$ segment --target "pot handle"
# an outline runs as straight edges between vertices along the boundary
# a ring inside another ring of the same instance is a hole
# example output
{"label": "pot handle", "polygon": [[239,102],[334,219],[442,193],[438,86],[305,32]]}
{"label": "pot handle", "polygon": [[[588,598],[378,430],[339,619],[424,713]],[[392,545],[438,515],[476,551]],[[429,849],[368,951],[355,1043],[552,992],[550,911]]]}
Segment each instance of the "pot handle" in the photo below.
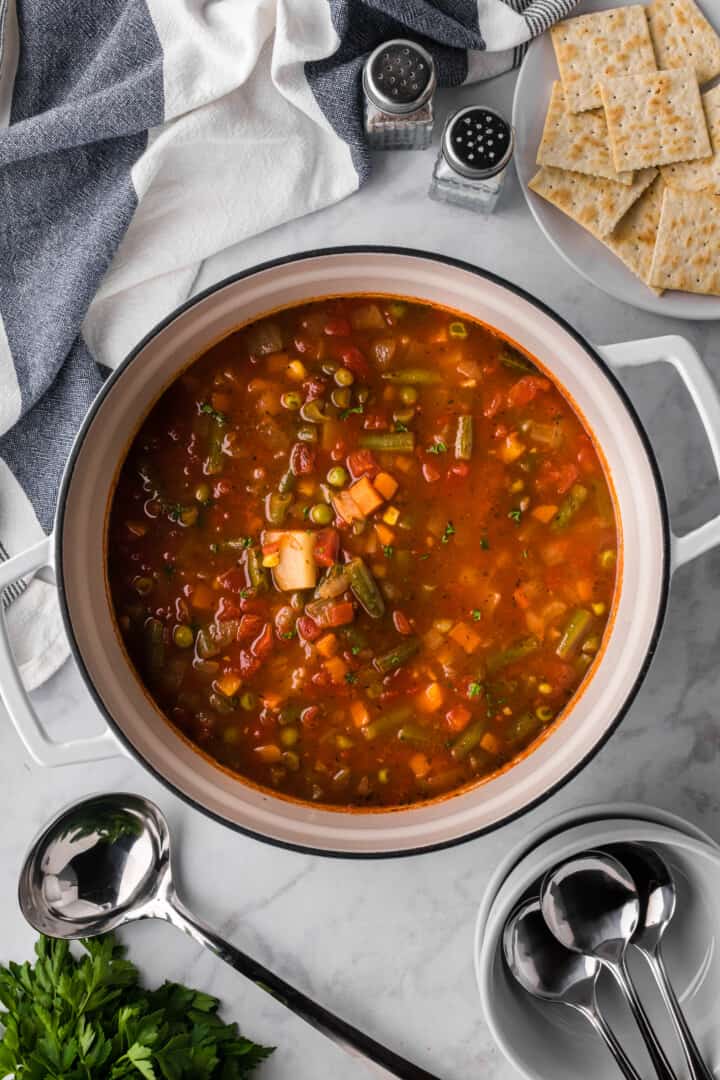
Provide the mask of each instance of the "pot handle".
{"label": "pot handle", "polygon": [[[600,347],[599,352],[612,368],[637,367],[656,362],[664,362],[673,366],[683,381],[698,412],[709,442],[716,470],[720,479],[720,394],[695,349],[690,342],[680,336],[670,335]],[[682,536],[672,535],[672,563],[674,568],[681,566],[720,544],[720,514]]]}
{"label": "pot handle", "polygon": [[[117,756],[122,753],[122,747],[108,728],[101,734],[73,741],[62,742],[49,739],[41,725],[23,681],[11,650],[5,612],[0,602],[0,697],[26,749],[36,763],[49,767],[90,761]],[[31,579],[40,570],[53,565],[53,537],[44,537],[41,541],[10,559],[0,564],[0,590],[20,578]]]}

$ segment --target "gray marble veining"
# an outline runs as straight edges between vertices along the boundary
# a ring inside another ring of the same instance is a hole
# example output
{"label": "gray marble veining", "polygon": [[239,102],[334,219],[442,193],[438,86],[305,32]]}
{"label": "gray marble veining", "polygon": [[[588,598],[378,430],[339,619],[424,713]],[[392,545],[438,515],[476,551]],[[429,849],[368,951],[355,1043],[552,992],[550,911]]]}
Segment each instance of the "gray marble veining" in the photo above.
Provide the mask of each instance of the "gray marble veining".
{"label": "gray marble veining", "polygon": [[[191,811],[128,758],[49,771],[30,764],[5,716],[0,716],[1,830],[0,957],[20,959],[30,954],[34,936],[21,918],[15,899],[15,880],[26,846],[36,830],[63,804],[86,793],[114,789],[136,790],[158,801],[167,813],[176,838],[178,873],[191,904],[235,941],[357,1025],[448,1080],[510,1080],[515,1074],[494,1046],[481,1020],[472,967],[471,944],[476,907],[495,864],[529,827],[523,819],[479,840],[442,852],[406,860],[357,862],[322,859],[279,850],[237,835]],[[198,277],[198,289],[256,262],[295,251],[333,244],[375,242],[428,248],[483,265],[538,295],[597,344],[675,332],[686,335],[697,347],[714,376],[720,370],[720,335],[713,324],[685,324],[634,310],[598,292],[563,263],[535,227],[513,173],[494,217],[487,219],[425,199],[435,151],[377,155],[373,180],[361,193],[335,207],[274,230],[209,260]],[[646,682],[621,727],[588,767],[531,816],[533,824],[581,802],[631,800],[656,804],[688,817],[712,834],[720,835],[720,726],[718,722],[720,607],[716,598],[720,553],[715,551],[682,570],[674,581],[663,638]],[[267,1080],[365,1077],[371,1074],[168,926],[149,924],[128,929],[122,936],[150,982],[174,976],[217,994],[248,1033],[280,1048],[260,1074]],[[720,507],[718,487],[700,425],[678,380],[668,370],[650,369],[623,379],[656,446],[677,531],[698,523]],[[71,663],[34,696],[48,728],[67,736],[100,727],[101,720]],[[440,125],[447,107],[481,101],[510,113],[513,76],[486,85],[439,95]]]}

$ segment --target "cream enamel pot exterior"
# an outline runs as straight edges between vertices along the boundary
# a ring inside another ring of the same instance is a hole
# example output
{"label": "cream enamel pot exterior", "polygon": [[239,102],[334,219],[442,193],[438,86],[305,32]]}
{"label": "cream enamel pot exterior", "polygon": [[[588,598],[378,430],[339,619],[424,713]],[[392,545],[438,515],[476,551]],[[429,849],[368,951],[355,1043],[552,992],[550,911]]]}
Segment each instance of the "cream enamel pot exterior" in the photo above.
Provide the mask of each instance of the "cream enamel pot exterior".
{"label": "cream enamel pot exterior", "polygon": [[[71,742],[51,742],[42,731],[13,662],[7,641],[4,617],[0,617],[0,694],[28,751],[38,763],[49,765],[95,760],[129,749],[145,766],[190,803],[228,825],[275,843],[328,854],[375,856],[416,852],[446,845],[490,829],[530,808],[575,773],[602,744],[627,709],[651,661],[664,615],[672,569],[720,543],[720,516],[682,538],[671,534],[662,487],[651,448],[632,407],[612,370],[660,361],[672,364],[684,381],[703,421],[717,466],[720,471],[720,399],[694,348],[678,336],[593,348],[547,308],[513,286],[488,273],[450,259],[402,249],[357,248],[324,250],[269,263],[223,282],[186,305],[153,331],[108,380],[80,431],[65,472],[53,536],[0,566],[0,588],[21,576],[54,573],[74,657],[110,728],[100,736]],[[117,468],[140,422],[161,392],[194,357],[238,326],[274,309],[316,297],[354,293],[398,293],[453,308],[498,329],[534,355],[576,404],[602,452],[616,495],[623,547],[614,617],[606,647],[583,691],[537,748],[505,773],[462,793],[405,809],[367,812],[330,810],[285,800],[230,776],[204,758],[176,733],[146,696],[123,651],[112,616],[105,579],[105,524]]]}

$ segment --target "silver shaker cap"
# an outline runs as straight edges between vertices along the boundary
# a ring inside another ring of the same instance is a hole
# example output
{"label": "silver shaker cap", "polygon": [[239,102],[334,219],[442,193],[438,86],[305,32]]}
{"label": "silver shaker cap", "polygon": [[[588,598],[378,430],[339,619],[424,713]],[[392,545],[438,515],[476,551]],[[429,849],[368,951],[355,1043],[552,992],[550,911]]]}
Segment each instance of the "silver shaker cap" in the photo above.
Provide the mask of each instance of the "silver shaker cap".
{"label": "silver shaker cap", "polygon": [[459,110],[447,118],[442,137],[442,153],[450,167],[465,178],[477,180],[492,177],[504,168],[512,156],[514,145],[514,133],[512,128],[502,116],[493,109],[483,106],[469,106]]}
{"label": "silver shaker cap", "polygon": [[396,115],[406,115],[417,111],[431,98],[436,86],[435,64],[429,52],[413,41],[402,39],[394,39],[379,46],[373,51],[364,65],[362,78],[364,91],[369,100],[383,112]]}

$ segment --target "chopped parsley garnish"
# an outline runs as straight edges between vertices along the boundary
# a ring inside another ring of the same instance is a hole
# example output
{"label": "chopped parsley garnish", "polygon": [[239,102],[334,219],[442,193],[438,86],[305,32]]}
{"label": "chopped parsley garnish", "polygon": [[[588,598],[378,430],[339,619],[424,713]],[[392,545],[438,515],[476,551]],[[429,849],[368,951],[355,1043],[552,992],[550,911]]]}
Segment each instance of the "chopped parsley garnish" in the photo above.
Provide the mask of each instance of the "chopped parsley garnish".
{"label": "chopped parsley garnish", "polygon": [[351,671],[345,672],[345,682],[349,684],[353,684],[358,681],[358,677],[356,673]]}
{"label": "chopped parsley garnish", "polygon": [[303,518],[307,519],[309,516],[311,507],[308,505],[302,508],[302,510]]}
{"label": "chopped parsley garnish", "polygon": [[253,546],[253,537],[247,536],[245,537],[240,537],[237,541],[235,545],[241,549],[247,549]]}
{"label": "chopped parsley garnish", "polygon": [[395,421],[394,426],[394,432],[406,432],[409,430],[408,425],[399,421]]}
{"label": "chopped parsley garnish", "polygon": [[175,574],[176,568],[173,563],[168,562],[163,565],[163,570],[166,576],[170,578]]}
{"label": "chopped parsley garnish", "polygon": [[445,442],[441,440],[439,440],[426,448],[426,452],[430,454],[437,455],[447,452],[447,446]]}
{"label": "chopped parsley garnish", "polygon": [[471,614],[474,621],[480,621],[482,618],[482,611],[476,608],[472,610]]}
{"label": "chopped parsley garnish", "polygon": [[516,524],[520,523],[522,515],[522,510],[518,508],[514,508],[507,514],[508,518],[512,519]]}
{"label": "chopped parsley garnish", "polygon": [[427,552],[419,556],[420,561],[421,560],[426,560],[430,558],[431,553]]}
{"label": "chopped parsley garnish", "polygon": [[469,698],[474,698],[480,696],[483,692],[483,687],[481,683],[476,681],[474,681],[469,684],[467,692]]}
{"label": "chopped parsley garnish", "polygon": [[394,549],[392,545],[383,545],[383,552],[386,558],[391,559],[394,553]]}
{"label": "chopped parsley garnish", "polygon": [[211,404],[207,402],[202,402],[199,406],[199,412],[210,416],[221,426],[227,424],[227,416],[223,413],[213,408]]}
{"label": "chopped parsley garnish", "polygon": [[482,536],[480,540],[480,548],[483,550],[489,550],[490,546],[488,538],[486,536]]}
{"label": "chopped parsley garnish", "polygon": [[166,506],[169,519],[174,522],[178,522],[183,512],[184,508],[182,504],[179,503]]}
{"label": "chopped parsley garnish", "polygon": [[342,410],[339,415],[339,419],[346,420],[350,415],[357,414],[364,414],[364,404],[357,404],[359,405]]}
{"label": "chopped parsley garnish", "polygon": [[294,628],[289,631],[281,633],[281,638],[285,640],[289,640],[297,636],[297,630],[298,629]]}
{"label": "chopped parsley garnish", "polygon": [[452,536],[455,535],[456,530],[452,522],[448,521],[446,524],[441,540],[442,544],[447,544]]}
{"label": "chopped parsley garnish", "polygon": [[355,645],[351,647],[351,652],[353,656],[355,656],[359,654],[361,650],[361,648],[359,645]]}
{"label": "chopped parsley garnish", "polygon": [[253,590],[246,588],[244,588],[239,591],[240,598],[245,599],[249,598],[253,594]]}

